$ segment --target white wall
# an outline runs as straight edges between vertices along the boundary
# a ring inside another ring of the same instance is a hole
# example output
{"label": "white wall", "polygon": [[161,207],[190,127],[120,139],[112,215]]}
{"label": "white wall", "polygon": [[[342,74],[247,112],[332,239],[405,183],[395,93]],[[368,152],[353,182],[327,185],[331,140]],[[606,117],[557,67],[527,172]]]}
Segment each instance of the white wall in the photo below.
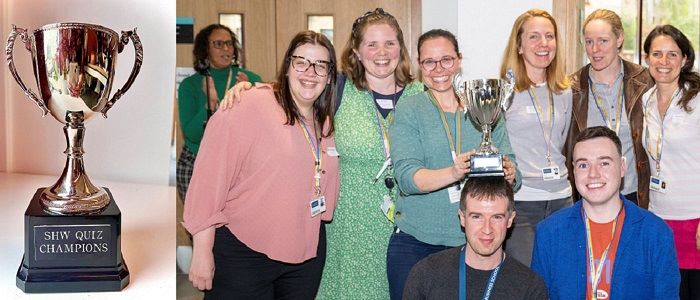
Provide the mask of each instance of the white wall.
{"label": "white wall", "polygon": [[[172,127],[175,63],[175,1],[165,0],[130,0],[108,1],[78,0],[44,1],[36,0],[8,0],[3,35],[9,32],[9,24],[15,24],[19,27],[33,30],[49,23],[68,22],[79,22],[99,24],[118,32],[138,27],[137,32],[143,44],[144,54],[143,66],[133,85],[109,112],[109,119],[96,115],[86,123],[85,154],[84,158],[87,172],[92,180],[99,185],[99,179],[160,184],[167,184],[169,172],[169,151]],[[41,118],[39,109],[22,92],[7,70],[2,75],[4,79],[6,120],[0,119],[0,133],[6,125],[7,141],[4,145],[0,141],[0,152],[6,149],[8,161],[6,169],[11,172],[41,174],[60,174],[65,160],[64,150],[66,146],[61,124],[49,116]],[[130,73],[134,60],[134,44],[130,42],[118,57],[112,94],[123,85]],[[31,56],[18,42],[14,51],[18,71],[27,85],[36,91],[36,84],[32,71]]]}
{"label": "white wall", "polygon": [[504,49],[514,20],[522,13],[532,8],[538,8],[546,10],[551,13],[553,0],[527,0],[523,1],[501,0],[482,1],[472,0],[444,0],[432,1],[424,0],[422,4],[422,26],[423,32],[435,28],[440,28],[449,30],[457,36],[463,56],[462,65],[462,78],[467,79],[482,78],[486,77],[490,78],[497,77]]}

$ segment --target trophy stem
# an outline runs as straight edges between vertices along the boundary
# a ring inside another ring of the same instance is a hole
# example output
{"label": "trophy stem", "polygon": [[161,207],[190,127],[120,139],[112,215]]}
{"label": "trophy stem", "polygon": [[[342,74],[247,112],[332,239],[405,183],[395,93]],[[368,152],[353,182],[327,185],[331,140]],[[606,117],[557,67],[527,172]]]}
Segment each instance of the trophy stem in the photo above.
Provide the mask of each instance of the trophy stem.
{"label": "trophy stem", "polygon": [[67,144],[67,148],[64,152],[67,156],[65,165],[62,173],[57,182],[44,190],[41,196],[41,202],[44,209],[48,212],[62,214],[86,214],[97,212],[109,204],[110,198],[104,189],[93,185],[85,172],[83,160],[84,151],[82,146],[85,132],[83,112],[75,112],[69,111],[66,115],[66,123],[64,130]]}
{"label": "trophy stem", "polygon": [[493,146],[491,134],[491,126],[488,124],[486,124],[481,126],[482,128],[482,132],[483,138],[478,152],[481,153],[496,153],[497,149]]}

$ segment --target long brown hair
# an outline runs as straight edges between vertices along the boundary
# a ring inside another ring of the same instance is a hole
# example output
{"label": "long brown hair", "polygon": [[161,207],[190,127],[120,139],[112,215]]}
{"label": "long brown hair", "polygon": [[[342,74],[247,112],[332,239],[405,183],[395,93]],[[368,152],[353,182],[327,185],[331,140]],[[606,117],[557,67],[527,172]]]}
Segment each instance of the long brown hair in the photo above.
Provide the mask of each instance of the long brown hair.
{"label": "long brown hair", "polygon": [[678,79],[679,88],[683,91],[679,104],[686,112],[691,112],[692,108],[689,106],[689,102],[700,92],[700,76],[697,72],[693,71],[695,57],[695,53],[691,43],[685,35],[678,29],[671,25],[659,25],[652,30],[644,41],[643,48],[646,55],[649,55],[650,47],[653,40],[659,36],[667,36],[673,39],[686,59],[685,63],[682,67]]}
{"label": "long brown hair", "polygon": [[[531,9],[520,15],[515,21],[512,28],[506,49],[505,49],[500,70],[500,77],[505,80],[508,69],[512,69],[516,79],[516,83],[515,90],[519,92],[527,89],[534,84],[527,75],[526,67],[522,55],[519,54],[519,50],[522,44],[522,39],[523,27],[526,22],[536,17],[540,17],[548,19],[554,27],[556,41],[559,42],[559,34],[555,20],[548,12],[538,9]],[[560,93],[570,87],[570,81],[564,70],[564,62],[562,58],[562,47],[557,45],[555,56],[546,71],[546,78],[548,87],[556,93]]]}
{"label": "long brown hair", "polygon": [[278,104],[283,108],[287,118],[286,125],[294,125],[301,117],[298,108],[292,97],[287,75],[290,65],[291,57],[294,51],[299,47],[306,44],[319,45],[327,49],[329,56],[330,66],[330,70],[327,76],[329,82],[325,87],[322,93],[313,105],[313,112],[319,124],[324,124],[325,120],[329,120],[329,126],[322,131],[322,136],[327,137],[332,135],[334,130],[333,109],[334,111],[334,95],[337,73],[337,64],[334,47],[331,43],[324,35],[311,31],[301,31],[290,42],[284,56],[283,62],[277,74],[277,82],[275,85],[275,93]]}
{"label": "long brown hair", "polygon": [[370,25],[386,24],[390,26],[396,33],[400,48],[400,53],[399,62],[394,72],[395,80],[398,86],[404,86],[412,81],[412,77],[410,73],[410,59],[406,48],[402,31],[396,19],[391,14],[384,12],[382,8],[378,8],[373,11],[369,11],[355,20],[352,27],[352,32],[346,44],[341,56],[341,67],[343,72],[354,84],[360,90],[369,90],[369,86],[365,76],[365,69],[361,62],[355,54],[353,50],[358,50],[367,29]]}

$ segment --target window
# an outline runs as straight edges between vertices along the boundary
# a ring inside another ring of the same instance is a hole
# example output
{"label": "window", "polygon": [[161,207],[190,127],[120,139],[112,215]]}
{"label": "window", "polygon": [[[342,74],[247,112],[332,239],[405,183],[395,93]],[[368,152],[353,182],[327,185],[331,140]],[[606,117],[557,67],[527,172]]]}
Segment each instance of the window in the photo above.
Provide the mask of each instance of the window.
{"label": "window", "polygon": [[241,46],[241,48],[244,48],[243,43],[244,45],[243,28],[243,14],[229,13],[224,14],[219,14],[219,23],[228,27],[233,31]]}
{"label": "window", "polygon": [[334,17],[329,15],[308,15],[307,25],[308,29],[322,34],[328,38],[332,44],[333,42],[333,30],[334,26],[333,25]]}

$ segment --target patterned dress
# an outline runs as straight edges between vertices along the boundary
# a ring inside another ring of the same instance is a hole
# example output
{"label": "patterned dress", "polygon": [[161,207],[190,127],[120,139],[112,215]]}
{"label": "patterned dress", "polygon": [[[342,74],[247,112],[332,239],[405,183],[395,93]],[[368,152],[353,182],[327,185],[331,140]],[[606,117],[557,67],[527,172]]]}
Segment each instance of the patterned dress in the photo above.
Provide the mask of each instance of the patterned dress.
{"label": "patterned dress", "polygon": [[[373,180],[385,160],[383,144],[378,127],[374,101],[371,91],[359,91],[349,79],[345,82],[341,105],[335,116],[335,134],[336,148],[340,156],[340,196],[333,220],[327,227],[327,258],[320,289],[317,299],[389,299],[386,271],[386,251],[393,226],[383,214],[380,207],[387,191],[382,179],[375,184]],[[423,84],[414,82],[405,87],[399,100],[423,91]],[[386,129],[387,119],[381,119]]]}

